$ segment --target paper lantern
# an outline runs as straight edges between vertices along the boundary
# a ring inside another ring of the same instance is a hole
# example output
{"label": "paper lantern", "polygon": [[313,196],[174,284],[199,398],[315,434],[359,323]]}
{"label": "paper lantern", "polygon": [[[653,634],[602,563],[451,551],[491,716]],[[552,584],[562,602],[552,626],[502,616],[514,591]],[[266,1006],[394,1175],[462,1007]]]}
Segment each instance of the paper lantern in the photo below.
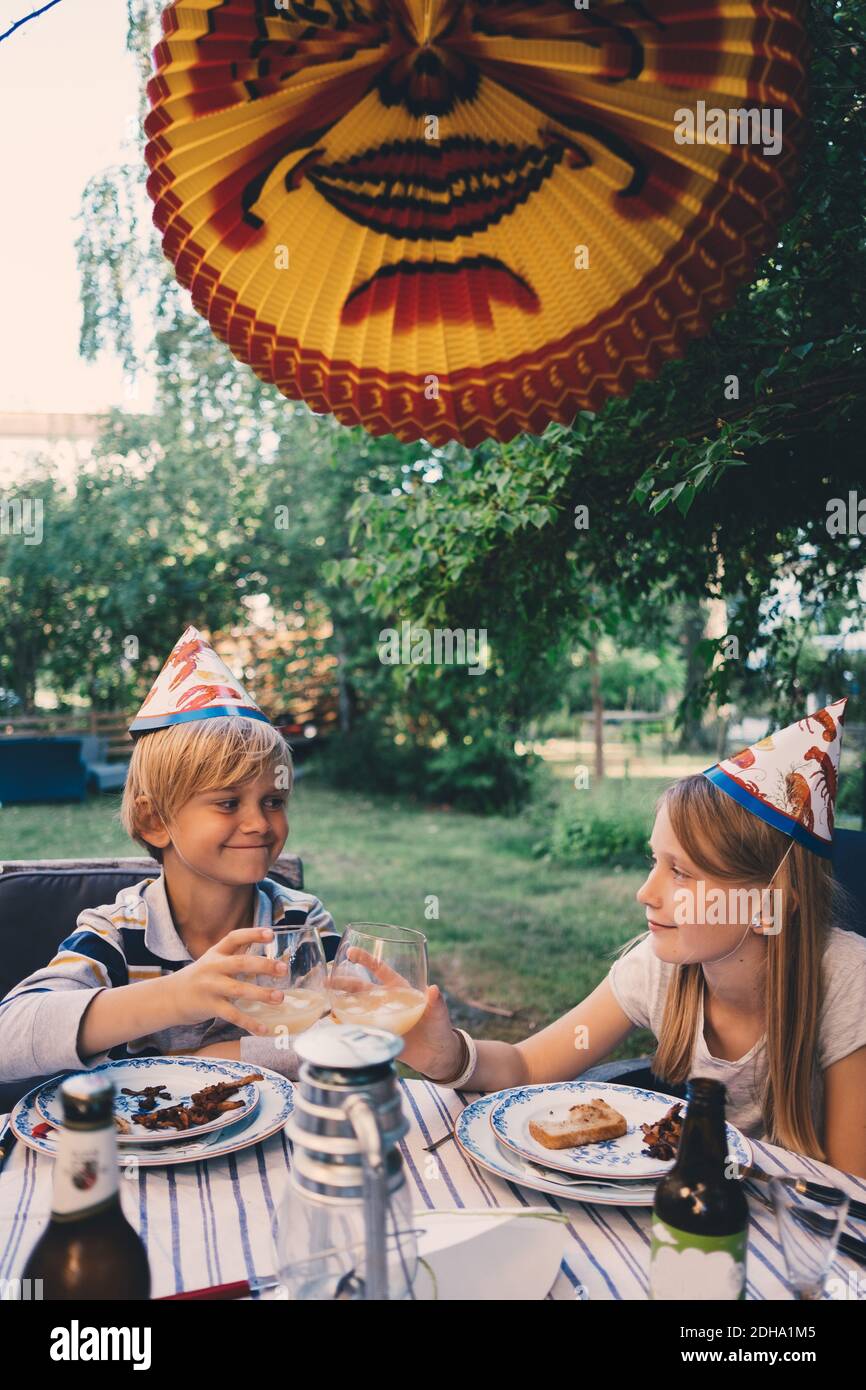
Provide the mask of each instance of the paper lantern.
{"label": "paper lantern", "polygon": [[474,444],[566,421],[653,376],[729,303],[789,205],[801,131],[807,49],[799,0],[623,3],[492,3],[484,0],[178,0],[166,8],[149,91],[149,186],[166,253],[197,308],[240,360],[292,398],[377,434]]}

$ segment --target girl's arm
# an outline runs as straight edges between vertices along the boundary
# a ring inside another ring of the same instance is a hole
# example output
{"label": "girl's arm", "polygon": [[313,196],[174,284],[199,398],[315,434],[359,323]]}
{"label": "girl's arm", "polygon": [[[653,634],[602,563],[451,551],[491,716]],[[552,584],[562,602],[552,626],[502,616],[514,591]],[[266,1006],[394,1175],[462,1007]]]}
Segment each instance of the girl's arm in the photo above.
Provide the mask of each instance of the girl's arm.
{"label": "girl's arm", "polygon": [[[602,1060],[633,1030],[634,1025],[617,1003],[606,978],[583,1002],[546,1028],[517,1044],[493,1041],[477,1041],[478,1062],[471,1078],[465,1085],[467,1090],[488,1092],[520,1085],[571,1079]],[[452,1032],[447,1008],[437,988],[433,985],[428,991],[428,1007],[422,1019],[406,1037],[404,1051],[399,1059],[435,1080],[453,1076],[460,1057],[459,1041]]]}
{"label": "girl's arm", "polygon": [[635,1026],[616,1001],[606,977],[583,1002],[552,1024],[517,1045],[526,1069],[528,1084],[569,1080],[602,1061],[633,1031]]}
{"label": "girl's arm", "polygon": [[824,1073],[825,1150],[828,1164],[859,1177],[866,1177],[866,1047],[862,1047],[827,1068]]}

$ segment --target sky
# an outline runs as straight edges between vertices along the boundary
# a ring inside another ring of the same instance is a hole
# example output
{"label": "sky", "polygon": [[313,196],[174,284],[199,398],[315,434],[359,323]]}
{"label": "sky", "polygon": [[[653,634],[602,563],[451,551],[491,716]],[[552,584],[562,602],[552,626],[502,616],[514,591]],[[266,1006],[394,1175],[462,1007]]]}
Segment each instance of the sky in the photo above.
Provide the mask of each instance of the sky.
{"label": "sky", "polygon": [[[81,194],[89,178],[120,159],[130,120],[136,116],[138,74],[125,46],[126,10],[124,0],[60,0],[56,6],[0,42],[0,272],[3,278],[0,293],[0,411],[97,412],[114,405],[141,409],[129,400],[120,364],[106,353],[93,366],[82,361],[77,350],[81,314],[75,252]],[[0,35],[17,20],[41,7],[46,0],[0,0]]]}

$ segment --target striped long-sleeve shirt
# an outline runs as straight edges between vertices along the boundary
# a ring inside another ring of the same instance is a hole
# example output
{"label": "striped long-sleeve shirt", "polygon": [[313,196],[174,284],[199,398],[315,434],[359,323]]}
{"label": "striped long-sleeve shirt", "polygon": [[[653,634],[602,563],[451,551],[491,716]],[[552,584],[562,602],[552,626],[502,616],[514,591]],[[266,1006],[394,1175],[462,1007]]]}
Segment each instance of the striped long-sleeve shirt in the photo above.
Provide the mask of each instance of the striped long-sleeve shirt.
{"label": "striped long-sleeve shirt", "polygon": [[[53,959],[13,988],[0,1003],[0,1080],[7,1081],[93,1067],[111,1058],[193,1052],[211,1044],[245,1037],[241,1029],[219,1018],[192,1025],[176,1025],[118,1045],[107,1052],[82,1058],[77,1047],[82,1017],[97,992],[171,974],[189,964],[192,960],[173,922],[163,874],[122,890],[113,904],[80,912],[74,932],[61,943]],[[255,927],[311,925],[319,931],[327,957],[333,957],[339,940],[331,917],[316,897],[265,879],[256,886]],[[251,953],[264,954],[265,943],[258,942],[245,949]]]}

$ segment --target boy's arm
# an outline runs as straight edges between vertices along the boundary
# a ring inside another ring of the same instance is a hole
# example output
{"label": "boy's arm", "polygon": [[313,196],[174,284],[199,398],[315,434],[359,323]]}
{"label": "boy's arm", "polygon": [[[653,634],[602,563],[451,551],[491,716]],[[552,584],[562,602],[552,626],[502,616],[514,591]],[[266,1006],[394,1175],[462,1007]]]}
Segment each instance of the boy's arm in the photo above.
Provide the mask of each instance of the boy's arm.
{"label": "boy's arm", "polygon": [[0,1079],[8,1080],[78,1069],[105,1059],[101,1056],[85,1062],[77,1047],[84,1016],[98,996],[129,992],[128,971],[120,934],[101,912],[82,912],[73,933],[61,943],[52,961],[23,980],[0,1003]]}
{"label": "boy's arm", "polygon": [[84,1065],[91,1066],[103,1058],[114,1045],[169,1028],[177,1021],[177,1010],[171,999],[172,976],[167,976],[94,992],[84,1010],[78,1028],[78,1051]]}

